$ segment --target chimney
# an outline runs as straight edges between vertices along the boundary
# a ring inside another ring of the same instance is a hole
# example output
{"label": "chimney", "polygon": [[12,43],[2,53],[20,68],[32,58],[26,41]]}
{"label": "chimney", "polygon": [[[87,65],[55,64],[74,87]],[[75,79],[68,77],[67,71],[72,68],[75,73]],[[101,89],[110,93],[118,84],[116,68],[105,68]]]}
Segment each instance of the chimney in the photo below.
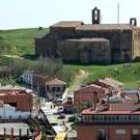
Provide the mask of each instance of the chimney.
{"label": "chimney", "polygon": [[96,6],[92,11],[92,24],[100,24],[100,11]]}
{"label": "chimney", "polygon": [[135,18],[130,18],[130,25],[135,26],[137,26],[137,19]]}
{"label": "chimney", "polygon": [[96,109],[96,105],[98,101],[98,94],[95,90],[93,93],[94,98],[93,96],[94,100],[94,109]]}
{"label": "chimney", "polygon": [[136,93],[138,98],[138,102],[136,103],[140,103],[140,84],[138,82],[137,92],[138,93]]}
{"label": "chimney", "polygon": [[107,99],[107,110],[110,110],[110,96],[108,96]]}
{"label": "chimney", "polygon": [[139,90],[137,91],[138,103],[140,103],[140,91]]}

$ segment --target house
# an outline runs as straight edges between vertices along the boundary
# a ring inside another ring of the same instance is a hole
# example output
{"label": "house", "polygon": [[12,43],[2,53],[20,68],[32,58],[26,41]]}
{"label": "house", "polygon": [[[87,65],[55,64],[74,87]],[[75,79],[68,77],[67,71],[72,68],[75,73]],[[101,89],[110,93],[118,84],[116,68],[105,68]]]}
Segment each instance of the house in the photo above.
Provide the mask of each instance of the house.
{"label": "house", "polygon": [[25,70],[21,76],[21,82],[22,82],[27,85],[31,87],[33,86],[33,76],[34,72],[29,70],[26,70],[26,72]]}
{"label": "house", "polygon": [[2,119],[6,120],[7,119],[11,120],[18,119],[28,119],[29,118],[31,114],[29,110],[25,111],[18,111],[17,108],[11,105],[7,104],[3,104],[3,107],[0,108],[0,117],[1,121]]}
{"label": "house", "polygon": [[66,86],[66,83],[56,78],[50,77],[46,75],[36,73],[32,71],[28,70],[24,71],[24,72],[21,77],[21,81],[31,88],[32,89],[37,92],[37,94],[41,96],[49,99],[50,100],[56,101],[56,98],[61,98]]}
{"label": "house", "polygon": [[45,88],[45,82],[50,78],[48,76],[36,73],[34,73],[33,76],[33,88],[40,96],[45,97],[46,97]]}
{"label": "house", "polygon": [[90,85],[86,85],[88,86],[83,87],[76,91],[74,91],[74,105],[76,108],[80,108],[82,105],[84,109],[85,108],[87,107],[85,106],[92,106],[99,102],[102,98],[106,96],[106,93],[107,95],[109,91],[107,91],[109,90],[105,88],[98,85],[92,84]]}
{"label": "house", "polygon": [[107,88],[112,92],[110,93],[114,94],[123,90],[124,90],[124,84],[118,81],[111,78],[105,77],[107,78],[101,79],[99,79],[94,82],[94,84],[101,86],[105,88]]}
{"label": "house", "polygon": [[49,100],[55,101],[59,98],[62,98],[62,96],[66,87],[66,83],[56,78],[52,79],[51,79],[45,82],[45,87],[46,95]]}
{"label": "house", "polygon": [[66,83],[56,78],[51,78],[45,75],[37,74],[34,73],[33,76],[33,89],[36,90],[39,95],[44,97],[48,99],[49,100],[57,101],[56,100],[57,98],[61,98],[66,86]]}
{"label": "house", "polygon": [[110,97],[106,96],[106,102],[99,104],[94,108],[90,108],[86,109],[81,112],[82,118],[82,119],[78,126],[78,139],[76,140],[86,140],[84,139],[93,140],[139,140],[140,138],[140,106],[140,100],[138,94],[140,93],[135,93],[131,92],[133,93],[119,93]]}
{"label": "house", "polygon": [[10,106],[15,107],[17,111],[22,111],[25,112],[23,111],[27,112],[25,111],[29,112],[27,111],[31,112],[32,110],[32,94],[27,91],[27,90],[20,87],[10,87],[4,86],[6,87],[0,87],[0,101],[3,102],[3,106],[5,104],[9,104]]}

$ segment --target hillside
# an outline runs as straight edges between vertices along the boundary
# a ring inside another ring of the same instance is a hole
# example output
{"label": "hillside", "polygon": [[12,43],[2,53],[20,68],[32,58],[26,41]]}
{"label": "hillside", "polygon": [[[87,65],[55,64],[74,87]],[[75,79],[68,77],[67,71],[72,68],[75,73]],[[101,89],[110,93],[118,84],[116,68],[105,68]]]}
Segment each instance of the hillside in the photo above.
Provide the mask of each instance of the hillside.
{"label": "hillside", "polygon": [[[75,73],[75,74],[81,70],[83,70],[86,72],[88,72],[88,76],[84,81],[85,83],[89,83],[96,79],[101,78],[108,76],[108,77],[112,77],[125,83],[125,85],[127,88],[136,87],[138,82],[140,81],[140,62],[137,62],[133,63],[121,64],[105,66],[101,65],[73,65],[65,64],[64,67],[65,71],[69,71],[69,73]],[[34,54],[34,38],[37,37],[41,37],[45,35],[45,34],[50,31],[46,28],[40,30],[37,28],[33,28],[29,29],[24,29],[10,30],[0,31],[0,52],[1,54],[1,50],[7,51],[6,53],[2,53],[2,54],[15,55],[21,56],[30,54]],[[8,65],[10,58],[9,59],[5,57],[0,57],[0,65]],[[73,81],[69,81],[65,80],[68,78],[64,78],[66,79],[62,79],[70,83]],[[65,72],[61,75],[65,75],[65,76],[62,77],[66,77]],[[7,46],[7,49],[5,49],[5,46]]]}
{"label": "hillside", "polygon": [[85,66],[77,65],[65,65],[66,68],[70,70],[77,71],[83,70],[88,72],[88,76],[84,81],[85,83],[89,83],[94,81],[95,80],[99,78],[110,77],[115,78],[115,79],[120,81],[124,83],[126,88],[136,88],[138,83],[140,82],[140,62],[133,62],[135,63],[120,64],[104,66],[94,65]]}
{"label": "hillside", "polygon": [[[42,28],[44,29],[40,30],[37,28],[30,28],[28,29],[24,29],[8,30],[0,31],[0,44],[4,44],[4,46],[8,46],[8,48],[3,52],[10,54],[17,55],[21,56],[27,54],[34,54],[34,38],[37,37],[41,37],[45,35],[49,30],[46,28]],[[2,46],[0,46],[0,47],[2,50]]]}

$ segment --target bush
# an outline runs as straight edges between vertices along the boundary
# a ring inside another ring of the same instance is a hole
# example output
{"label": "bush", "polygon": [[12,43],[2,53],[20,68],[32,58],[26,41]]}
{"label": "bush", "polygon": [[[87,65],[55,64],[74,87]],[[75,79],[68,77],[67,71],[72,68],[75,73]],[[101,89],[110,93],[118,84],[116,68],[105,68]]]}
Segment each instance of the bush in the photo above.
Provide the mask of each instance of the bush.
{"label": "bush", "polygon": [[38,30],[43,30],[43,27],[39,27]]}
{"label": "bush", "polygon": [[40,59],[35,62],[37,63],[34,63],[32,68],[31,69],[36,72],[41,74],[45,74],[51,76],[57,75],[57,73],[61,70],[63,65],[61,60],[59,59],[44,58],[40,58]]}
{"label": "bush", "polygon": [[0,54],[2,54],[11,53],[12,49],[12,47],[9,43],[5,42],[1,39],[0,40]]}
{"label": "bush", "polygon": [[68,122],[78,122],[79,120],[78,116],[71,116],[68,120]]}
{"label": "bush", "polygon": [[25,71],[23,70],[27,70],[29,67],[29,63],[23,59],[24,60],[20,59],[17,59],[13,60],[13,61],[10,65],[11,69],[11,73],[14,77],[18,77],[22,75],[21,74]]}

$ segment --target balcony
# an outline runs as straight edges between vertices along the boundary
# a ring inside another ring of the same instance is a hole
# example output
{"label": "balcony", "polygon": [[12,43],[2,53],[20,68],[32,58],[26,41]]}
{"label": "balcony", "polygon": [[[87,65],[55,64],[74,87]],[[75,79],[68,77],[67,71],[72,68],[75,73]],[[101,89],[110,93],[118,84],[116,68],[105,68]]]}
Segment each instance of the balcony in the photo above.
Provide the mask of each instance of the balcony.
{"label": "balcony", "polygon": [[84,115],[83,114],[81,123],[87,123],[102,124],[123,124],[121,123],[126,124],[138,124],[139,126],[140,122],[140,116],[138,115],[93,115],[95,116],[89,115]]}

